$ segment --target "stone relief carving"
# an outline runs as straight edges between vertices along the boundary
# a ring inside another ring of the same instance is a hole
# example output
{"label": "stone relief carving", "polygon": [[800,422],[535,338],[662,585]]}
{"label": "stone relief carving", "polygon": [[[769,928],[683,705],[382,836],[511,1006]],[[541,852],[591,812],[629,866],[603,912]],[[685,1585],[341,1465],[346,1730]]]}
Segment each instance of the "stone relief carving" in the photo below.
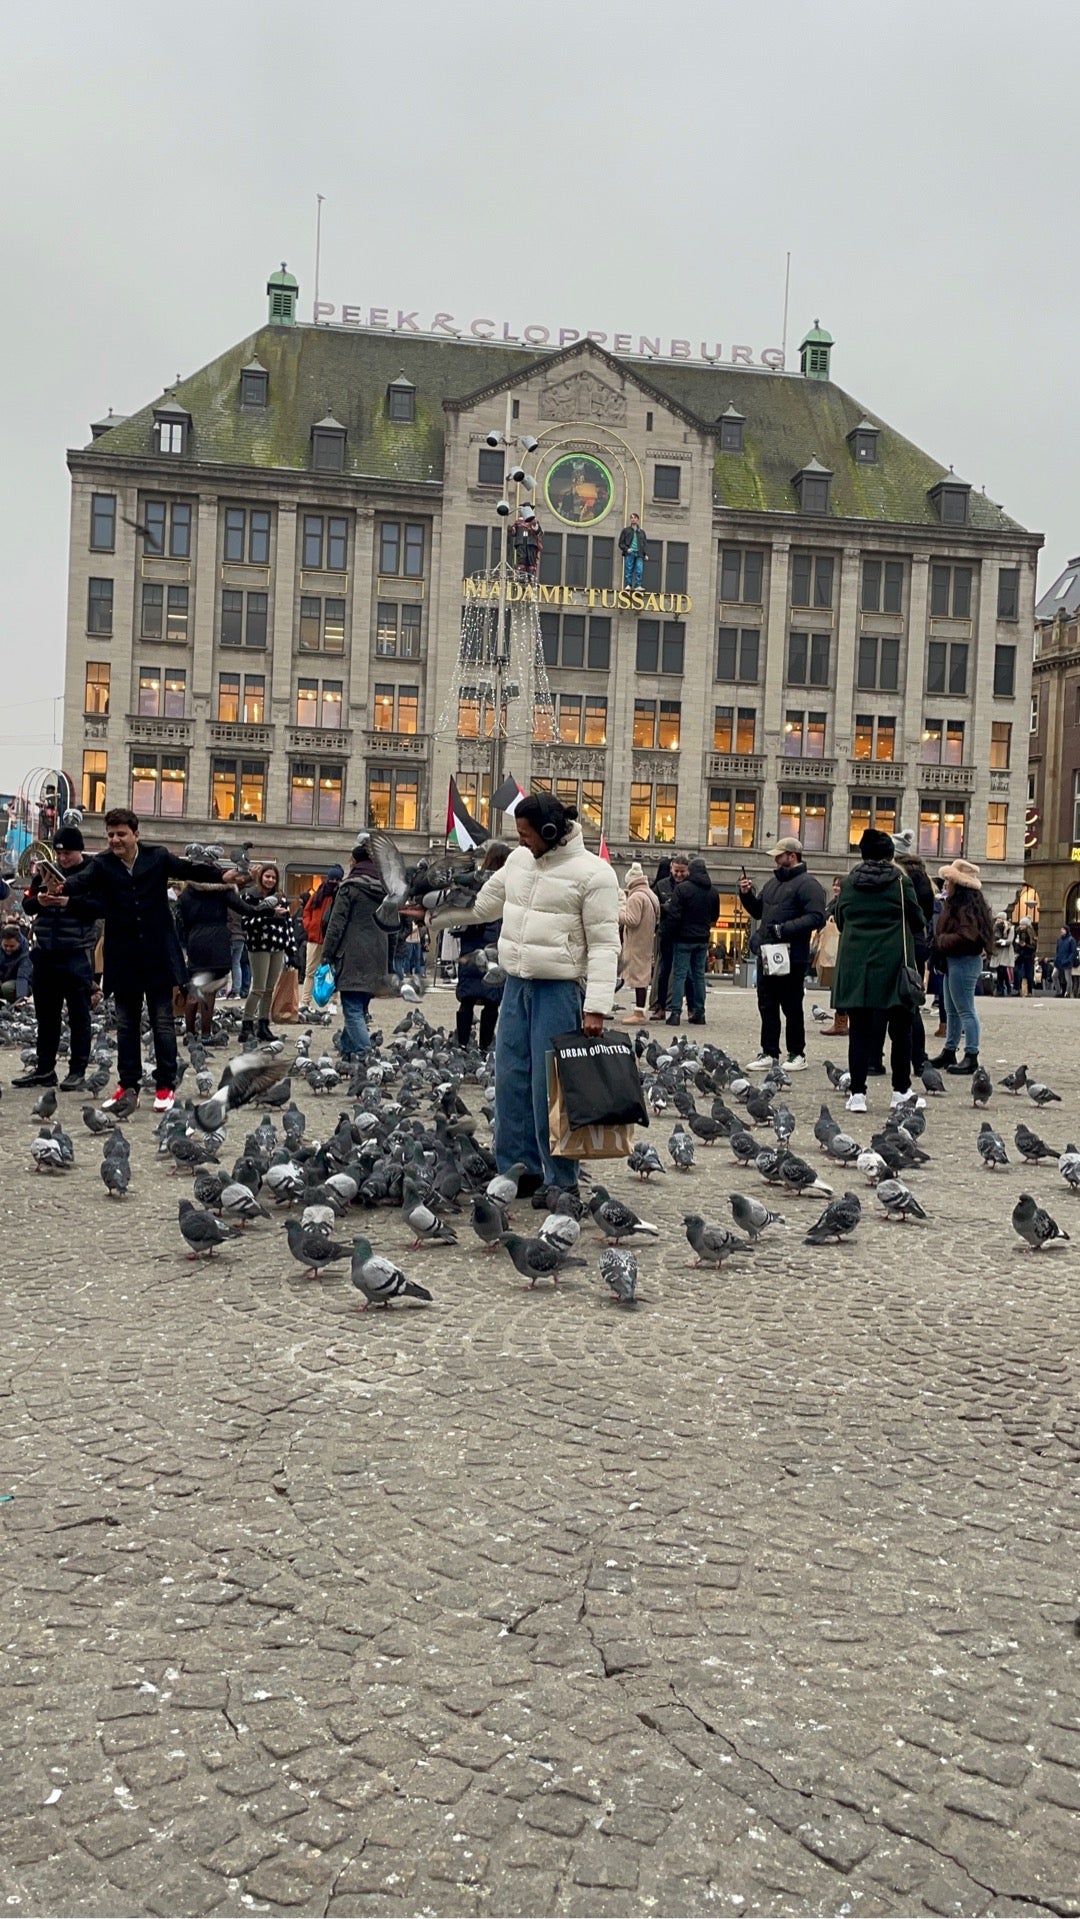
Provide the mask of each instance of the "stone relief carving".
{"label": "stone relief carving", "polygon": [[540,389],[539,408],[542,419],[556,420],[594,419],[609,425],[620,426],[625,425],[627,408],[625,397],[591,372],[582,370],[562,380],[549,382]]}

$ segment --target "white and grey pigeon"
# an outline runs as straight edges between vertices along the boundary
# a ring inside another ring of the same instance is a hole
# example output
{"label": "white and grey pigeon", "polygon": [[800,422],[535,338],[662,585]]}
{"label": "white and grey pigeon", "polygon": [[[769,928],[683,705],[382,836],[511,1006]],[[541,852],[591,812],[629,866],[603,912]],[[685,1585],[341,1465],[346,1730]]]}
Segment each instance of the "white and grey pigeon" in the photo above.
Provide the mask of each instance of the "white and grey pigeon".
{"label": "white and grey pigeon", "polygon": [[1036,1252],[1051,1241],[1069,1241],[1070,1235],[1060,1228],[1048,1212],[1037,1204],[1032,1195],[1021,1192],[1012,1213],[1012,1224],[1019,1237],[1025,1241],[1031,1251]]}
{"label": "white and grey pigeon", "polygon": [[784,1216],[771,1210],[758,1200],[738,1193],[733,1193],[729,1196],[734,1224],[753,1241],[772,1224],[787,1225]]}
{"label": "white and grey pigeon", "polygon": [[601,1276],[611,1291],[615,1303],[633,1307],[636,1303],[638,1272],[636,1256],[630,1249],[616,1248],[606,1248],[601,1255],[600,1266]]}

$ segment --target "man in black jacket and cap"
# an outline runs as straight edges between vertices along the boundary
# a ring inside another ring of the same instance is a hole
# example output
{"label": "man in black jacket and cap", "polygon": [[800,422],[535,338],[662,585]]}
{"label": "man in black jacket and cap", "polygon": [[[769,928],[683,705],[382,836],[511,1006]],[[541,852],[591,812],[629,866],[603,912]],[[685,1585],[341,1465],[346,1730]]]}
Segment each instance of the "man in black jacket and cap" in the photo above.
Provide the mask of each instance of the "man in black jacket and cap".
{"label": "man in black jacket and cap", "polygon": [[687,877],[675,885],[667,908],[666,919],[672,938],[671,1011],[666,1024],[679,1027],[683,994],[689,979],[692,1007],[689,1024],[704,1024],[706,960],[711,930],[719,915],[719,892],[712,883],[703,859],[696,858],[689,861]]}
{"label": "man in black jacket and cap", "polygon": [[104,990],[113,996],[117,1015],[118,1091],[102,1105],[109,1109],[126,1091],[137,1095],[141,1080],[140,1024],[144,998],[148,1009],[156,1063],[154,1111],[161,1113],[172,1109],[177,1069],[176,1031],[172,997],[174,987],[182,983],[187,972],[167,890],[170,879],[231,884],[239,877],[235,869],[179,857],[164,847],[140,842],[138,817],[127,808],[113,808],[104,817],[109,850],[93,859],[67,883],[65,894],[41,893],[39,904],[57,910],[74,900],[92,906],[105,921]]}
{"label": "man in black jacket and cap", "polygon": [[784,836],[771,850],[775,870],[758,895],[748,877],[740,879],[741,902],[751,917],[761,922],[758,944],[783,944],[789,948],[790,969],[787,973],[766,975],[759,962],[757,989],[761,1026],[761,1055],[749,1064],[749,1070],[765,1070],[780,1059],[781,1013],[785,1018],[788,1047],[787,1071],[806,1069],[803,999],[804,982],[810,959],[811,934],[825,924],[826,904],[822,885],[807,871],[799,839]]}
{"label": "man in black jacket and cap", "polygon": [[[37,1022],[36,1062],[32,1070],[12,1082],[13,1087],[55,1086],[63,1007],[67,1004],[70,1034],[69,1070],[59,1090],[84,1091],[91,1044],[91,1002],[94,988],[92,958],[97,936],[97,915],[94,906],[75,900],[63,908],[42,913],[39,902],[47,876],[40,870],[35,873],[23,899],[24,912],[35,921],[32,955],[32,991]],[[82,832],[75,825],[61,827],[53,841],[56,863],[66,876],[72,876],[88,865]]]}

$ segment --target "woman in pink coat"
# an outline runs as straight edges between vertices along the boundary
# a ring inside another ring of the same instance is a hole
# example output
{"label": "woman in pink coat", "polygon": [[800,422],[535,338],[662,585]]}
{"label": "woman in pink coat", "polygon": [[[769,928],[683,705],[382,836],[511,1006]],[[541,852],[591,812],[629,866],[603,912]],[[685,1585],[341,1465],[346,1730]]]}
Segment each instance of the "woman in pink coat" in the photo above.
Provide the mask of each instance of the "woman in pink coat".
{"label": "woman in pink coat", "polygon": [[619,921],[622,934],[620,968],[623,984],[635,991],[635,1010],[628,1014],[623,1024],[643,1024],[646,1020],[647,998],[653,975],[655,942],[660,910],[659,901],[650,887],[640,863],[634,862],[627,875],[625,897],[620,909]]}

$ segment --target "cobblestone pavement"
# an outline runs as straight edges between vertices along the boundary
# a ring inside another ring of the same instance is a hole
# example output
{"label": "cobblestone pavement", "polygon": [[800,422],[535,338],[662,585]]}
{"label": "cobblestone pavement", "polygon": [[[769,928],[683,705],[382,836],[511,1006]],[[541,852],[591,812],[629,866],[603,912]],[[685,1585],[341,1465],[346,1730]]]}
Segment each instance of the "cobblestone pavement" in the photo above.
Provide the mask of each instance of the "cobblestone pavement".
{"label": "cobblestone pavement", "polygon": [[[956,1085],[928,1111],[932,1164],[916,1181],[928,1226],[865,1219],[854,1244],[823,1251],[802,1244],[813,1202],[785,1202],[791,1230],[719,1274],[691,1270],[679,1220],[690,1204],[717,1218],[744,1181],[724,1148],[700,1152],[694,1175],[654,1180],[638,1202],[664,1235],[640,1253],[642,1308],[612,1307],[593,1270],[528,1294],[506,1260],[462,1247],[405,1256],[397,1215],[376,1215],[374,1239],[435,1291],[434,1308],[359,1315],[343,1268],[305,1283],[274,1224],[198,1267],[184,1262],[174,1214],[184,1186],[151,1161],[148,1112],[130,1124],[136,1178],[127,1204],[110,1204],[97,1177],[98,1146],[74,1124],[79,1165],[64,1181],[29,1176],[30,1094],[3,1093],[4,1368],[0,1414],[3,1681],[0,1893],[13,1913],[612,1914],[1080,1914],[1080,1729],[1076,1584],[1080,1205],[1053,1168],[982,1172],[969,1100]],[[1080,1137],[1080,1007],[988,1001],[984,1059],[1040,1068],[1065,1097],[1046,1112],[997,1094],[990,1113],[1009,1141],[1020,1116],[1057,1144]],[[1019,1250],[1008,1216],[1022,1187],[1046,1198],[1075,1245],[1034,1257]],[[757,1040],[752,996],[723,989],[710,1000],[709,1032],[746,1058]],[[791,1096],[804,1151],[825,1085],[818,1033]],[[628,1198],[637,1184],[619,1167],[609,1183]]]}

